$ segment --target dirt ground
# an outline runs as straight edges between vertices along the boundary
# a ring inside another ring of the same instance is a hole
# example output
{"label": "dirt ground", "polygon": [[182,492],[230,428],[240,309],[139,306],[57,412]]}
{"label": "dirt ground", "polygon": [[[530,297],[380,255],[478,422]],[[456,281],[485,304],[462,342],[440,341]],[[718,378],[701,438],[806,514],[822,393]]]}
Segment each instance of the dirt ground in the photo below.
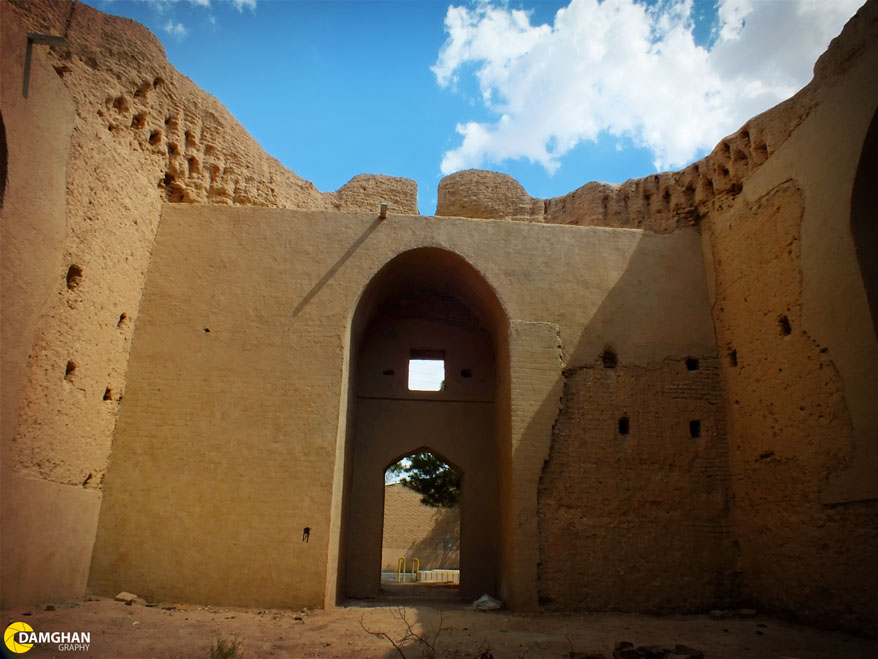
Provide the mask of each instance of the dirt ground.
{"label": "dirt ground", "polygon": [[[365,632],[363,625],[370,630],[385,632],[398,641],[407,631],[402,612],[416,633],[435,633],[441,619],[441,628],[436,640],[437,657],[477,657],[490,648],[495,659],[518,658],[568,657],[571,649],[580,652],[600,652],[610,659],[616,642],[624,640],[640,645],[674,646],[677,642],[702,650],[707,659],[873,659],[878,656],[878,642],[805,627],[765,617],[712,620],[707,615],[658,617],[622,614],[520,614],[503,611],[481,613],[458,601],[413,601],[402,606],[398,601],[356,602],[330,610],[303,611],[250,609],[161,603],[153,606],[129,605],[106,598],[90,598],[84,601],[59,603],[37,609],[3,611],[4,627],[14,621],[24,621],[36,631],[91,632],[91,644],[86,652],[60,651],[57,645],[35,645],[29,652],[14,657],[54,657],[169,658],[208,657],[211,644],[217,637],[241,639],[244,657],[298,657],[387,658],[400,656],[386,639]],[[403,650],[409,659],[422,656],[423,646],[409,643]]]}

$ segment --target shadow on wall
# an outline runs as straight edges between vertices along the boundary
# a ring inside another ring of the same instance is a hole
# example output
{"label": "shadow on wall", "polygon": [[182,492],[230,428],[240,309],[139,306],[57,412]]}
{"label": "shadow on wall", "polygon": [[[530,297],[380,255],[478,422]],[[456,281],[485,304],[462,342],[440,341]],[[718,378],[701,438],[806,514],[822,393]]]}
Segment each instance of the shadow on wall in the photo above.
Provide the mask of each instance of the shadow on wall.
{"label": "shadow on wall", "polygon": [[[580,337],[565,337],[568,367],[576,367],[592,363],[608,344],[616,347],[623,362],[642,364],[660,361],[669,356],[694,353],[705,355],[715,353],[715,339],[706,285],[700,234],[694,230],[680,230],[672,234],[661,235],[645,231],[637,242],[621,275],[586,324]],[[605,274],[584,272],[586,286],[590,277],[598,278]]]}
{"label": "shadow on wall", "polygon": [[5,125],[3,121],[2,112],[0,112],[0,208],[3,207],[7,182],[8,170],[8,153],[6,139]]}
{"label": "shadow on wall", "polygon": [[407,568],[411,569],[412,559],[418,558],[421,569],[457,569],[459,565],[460,531],[460,508],[444,508],[428,506],[421,502],[421,495],[400,483],[385,485],[385,496],[382,553],[382,571],[397,571],[398,558],[405,557]]}
{"label": "shadow on wall", "polygon": [[382,571],[397,571],[399,557],[405,558],[407,569],[411,570],[413,559],[417,558],[420,569],[424,570],[433,569],[458,569],[460,557],[459,546],[459,515],[455,511],[445,510],[434,518],[434,522],[428,530],[427,535],[417,541],[405,546],[385,545],[383,552]]}
{"label": "shadow on wall", "polygon": [[860,269],[872,318],[873,325],[878,335],[878,255],[875,248],[878,244],[878,111],[876,111],[870,124],[863,146],[853,187],[851,206],[851,229]]}
{"label": "shadow on wall", "polygon": [[[593,315],[576,344],[568,348],[572,367],[564,372],[564,391],[541,476],[538,495],[540,552],[539,589],[541,603],[558,607],[664,613],[699,610],[725,601],[734,564],[729,535],[728,470],[722,393],[699,232],[680,231],[666,237],[644,232],[622,274]],[[542,407],[558,409],[558,399],[546,399]]]}

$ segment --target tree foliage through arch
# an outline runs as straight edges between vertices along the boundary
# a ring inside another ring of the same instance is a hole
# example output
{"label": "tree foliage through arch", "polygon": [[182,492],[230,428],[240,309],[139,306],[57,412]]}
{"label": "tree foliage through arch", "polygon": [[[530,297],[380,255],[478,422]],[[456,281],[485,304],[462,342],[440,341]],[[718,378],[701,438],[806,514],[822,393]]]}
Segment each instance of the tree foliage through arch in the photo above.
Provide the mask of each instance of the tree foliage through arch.
{"label": "tree foliage through arch", "polygon": [[387,469],[385,480],[397,480],[406,487],[420,494],[422,503],[431,507],[454,508],[459,507],[460,497],[460,477],[456,471],[431,452],[420,452],[407,457],[392,465]]}

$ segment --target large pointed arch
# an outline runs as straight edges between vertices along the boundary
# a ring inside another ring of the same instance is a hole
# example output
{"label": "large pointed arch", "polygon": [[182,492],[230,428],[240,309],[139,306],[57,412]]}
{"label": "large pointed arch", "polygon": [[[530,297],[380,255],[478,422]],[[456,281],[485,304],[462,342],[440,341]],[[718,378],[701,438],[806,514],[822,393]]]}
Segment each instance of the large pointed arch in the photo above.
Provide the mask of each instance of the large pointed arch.
{"label": "large pointed arch", "polygon": [[[504,442],[508,443],[508,424],[503,422],[500,413],[509,397],[508,322],[501,303],[486,279],[460,255],[440,248],[424,247],[401,253],[382,267],[365,287],[352,317],[348,367],[349,378],[345,448],[340,453],[344,486],[338,543],[337,597],[377,597],[380,587],[381,540],[384,471],[394,460],[426,446],[465,474],[461,495],[461,596],[473,598],[485,592],[496,593],[500,580],[499,542],[501,523],[500,473]],[[446,383],[441,391],[410,391],[406,383],[409,358],[426,351],[445,361]]]}

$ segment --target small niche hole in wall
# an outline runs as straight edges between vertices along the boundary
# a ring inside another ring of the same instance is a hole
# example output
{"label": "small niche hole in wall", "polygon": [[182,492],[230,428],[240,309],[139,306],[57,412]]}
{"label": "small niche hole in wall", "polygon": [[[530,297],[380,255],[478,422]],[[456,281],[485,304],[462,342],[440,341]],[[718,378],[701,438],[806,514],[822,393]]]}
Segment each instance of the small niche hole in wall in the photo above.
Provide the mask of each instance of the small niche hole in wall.
{"label": "small niche hole in wall", "polygon": [[111,401],[112,399],[112,390],[108,387],[107,386],[103,395],[103,400],[106,401]]}
{"label": "small niche hole in wall", "polygon": [[78,365],[72,360],[67,362],[65,369],[65,374],[64,378],[68,381],[72,381],[75,372]]}
{"label": "small niche hole in wall", "polygon": [[690,371],[694,371],[698,370],[699,366],[699,360],[696,358],[690,357],[686,359],[686,368]]}
{"label": "small niche hole in wall", "polygon": [[79,286],[81,282],[83,274],[83,269],[79,266],[75,264],[69,266],[66,277],[66,284],[68,289],[72,290]]}
{"label": "small niche hole in wall", "polygon": [[781,315],[778,320],[778,323],[780,330],[782,336],[789,336],[792,332],[791,325],[789,319],[786,315]]}
{"label": "small niche hole in wall", "polygon": [[467,379],[472,377],[472,370],[470,369],[462,369],[460,372],[461,377],[466,378],[468,378]]}
{"label": "small niche hole in wall", "polygon": [[395,370],[393,369],[386,369],[381,373],[385,376],[391,376],[395,375]]}
{"label": "small niche hole in wall", "polygon": [[608,347],[603,352],[601,355],[601,360],[604,368],[611,369],[616,368],[618,359],[616,354],[614,350]]}
{"label": "small niche hole in wall", "polygon": [[618,431],[619,435],[623,436],[627,436],[630,431],[630,423],[629,419],[626,414],[618,419]]}
{"label": "small niche hole in wall", "polygon": [[441,391],[445,389],[445,359],[444,351],[420,350],[411,350],[408,373],[408,390],[413,391]]}
{"label": "small niche hole in wall", "polygon": [[691,420],[689,423],[689,430],[691,438],[699,438],[701,434],[701,424],[700,420]]}
{"label": "small niche hole in wall", "polygon": [[732,367],[738,367],[738,362],[737,352],[735,349],[731,349],[728,354],[729,362]]}
{"label": "small niche hole in wall", "polygon": [[3,120],[2,113],[0,113],[0,208],[4,207],[3,206],[8,175],[8,152],[5,127]]}
{"label": "small niche hole in wall", "polygon": [[126,313],[123,312],[119,317],[117,324],[117,328],[122,328],[126,321],[128,317]]}

